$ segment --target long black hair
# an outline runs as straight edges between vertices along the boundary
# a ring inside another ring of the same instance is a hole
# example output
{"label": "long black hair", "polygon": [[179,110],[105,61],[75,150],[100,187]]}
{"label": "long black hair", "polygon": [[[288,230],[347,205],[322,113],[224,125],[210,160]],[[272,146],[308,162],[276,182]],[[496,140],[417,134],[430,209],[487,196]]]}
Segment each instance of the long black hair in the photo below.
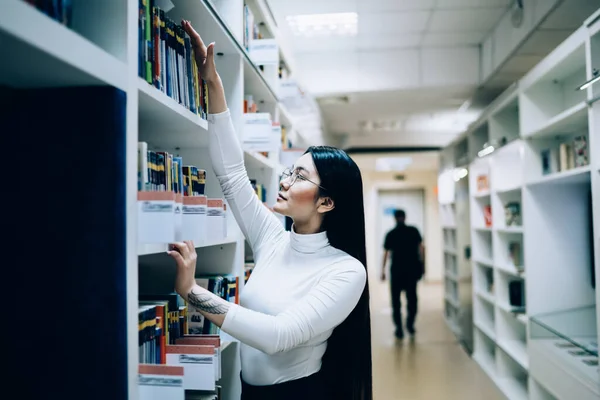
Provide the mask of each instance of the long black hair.
{"label": "long black hair", "polygon": [[[322,228],[326,231],[331,246],[343,251],[360,261],[366,269],[365,221],[362,177],[358,166],[343,150],[327,146],[312,146],[307,149],[306,153],[310,153],[321,180],[321,196],[330,197],[334,202],[334,209],[325,214]],[[372,373],[369,295],[368,280],[357,305],[344,322],[335,328],[329,340],[323,359],[322,371],[331,390],[330,398],[348,400],[372,400]]]}

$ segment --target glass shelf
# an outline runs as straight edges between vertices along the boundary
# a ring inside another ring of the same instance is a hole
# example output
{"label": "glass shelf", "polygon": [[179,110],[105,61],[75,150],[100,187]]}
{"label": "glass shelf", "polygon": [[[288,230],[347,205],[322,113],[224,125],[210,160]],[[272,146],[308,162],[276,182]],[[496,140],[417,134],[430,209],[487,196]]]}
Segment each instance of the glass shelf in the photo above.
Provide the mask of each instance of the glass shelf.
{"label": "glass shelf", "polygon": [[562,339],[562,346],[566,347],[571,347],[571,350],[581,356],[585,355],[598,357],[598,340],[597,331],[596,308],[595,304],[589,306],[539,315],[531,316],[530,321],[530,335],[531,339]]}

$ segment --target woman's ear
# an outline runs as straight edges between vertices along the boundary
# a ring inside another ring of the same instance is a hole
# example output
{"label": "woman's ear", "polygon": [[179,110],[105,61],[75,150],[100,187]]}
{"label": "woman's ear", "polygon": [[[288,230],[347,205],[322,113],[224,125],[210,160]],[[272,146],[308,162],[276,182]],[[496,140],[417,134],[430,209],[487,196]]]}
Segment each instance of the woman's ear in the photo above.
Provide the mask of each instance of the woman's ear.
{"label": "woman's ear", "polygon": [[330,211],[334,209],[335,208],[335,204],[333,200],[329,197],[323,197],[319,199],[319,205],[317,209],[318,213],[325,213]]}

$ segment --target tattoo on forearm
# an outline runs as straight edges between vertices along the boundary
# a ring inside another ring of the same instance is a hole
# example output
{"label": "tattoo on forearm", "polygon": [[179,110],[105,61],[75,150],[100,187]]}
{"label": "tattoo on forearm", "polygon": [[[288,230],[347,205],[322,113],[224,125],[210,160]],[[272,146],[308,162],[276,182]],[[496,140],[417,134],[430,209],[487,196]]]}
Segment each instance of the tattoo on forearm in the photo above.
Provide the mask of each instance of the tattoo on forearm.
{"label": "tattoo on forearm", "polygon": [[212,314],[226,314],[229,308],[228,304],[224,304],[224,303],[216,299],[209,293],[196,293],[192,290],[188,295],[188,302],[197,309]]}

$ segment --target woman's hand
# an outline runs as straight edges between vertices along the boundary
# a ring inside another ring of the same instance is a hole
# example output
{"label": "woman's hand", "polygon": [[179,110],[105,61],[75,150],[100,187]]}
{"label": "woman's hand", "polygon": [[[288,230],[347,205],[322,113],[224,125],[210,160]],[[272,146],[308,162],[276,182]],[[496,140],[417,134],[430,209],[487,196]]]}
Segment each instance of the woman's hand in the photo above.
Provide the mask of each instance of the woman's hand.
{"label": "woman's hand", "polygon": [[197,255],[192,241],[185,241],[172,244],[172,250],[168,250],[166,253],[175,259],[177,266],[175,288],[176,292],[185,298],[187,298],[187,296],[195,285],[195,274]]}
{"label": "woman's hand", "polygon": [[196,62],[201,76],[206,82],[215,82],[218,78],[218,73],[217,75],[214,59],[214,42],[206,46],[200,36],[192,26],[190,22],[186,20],[182,20],[182,26],[185,31],[190,37],[191,45],[194,50]]}

